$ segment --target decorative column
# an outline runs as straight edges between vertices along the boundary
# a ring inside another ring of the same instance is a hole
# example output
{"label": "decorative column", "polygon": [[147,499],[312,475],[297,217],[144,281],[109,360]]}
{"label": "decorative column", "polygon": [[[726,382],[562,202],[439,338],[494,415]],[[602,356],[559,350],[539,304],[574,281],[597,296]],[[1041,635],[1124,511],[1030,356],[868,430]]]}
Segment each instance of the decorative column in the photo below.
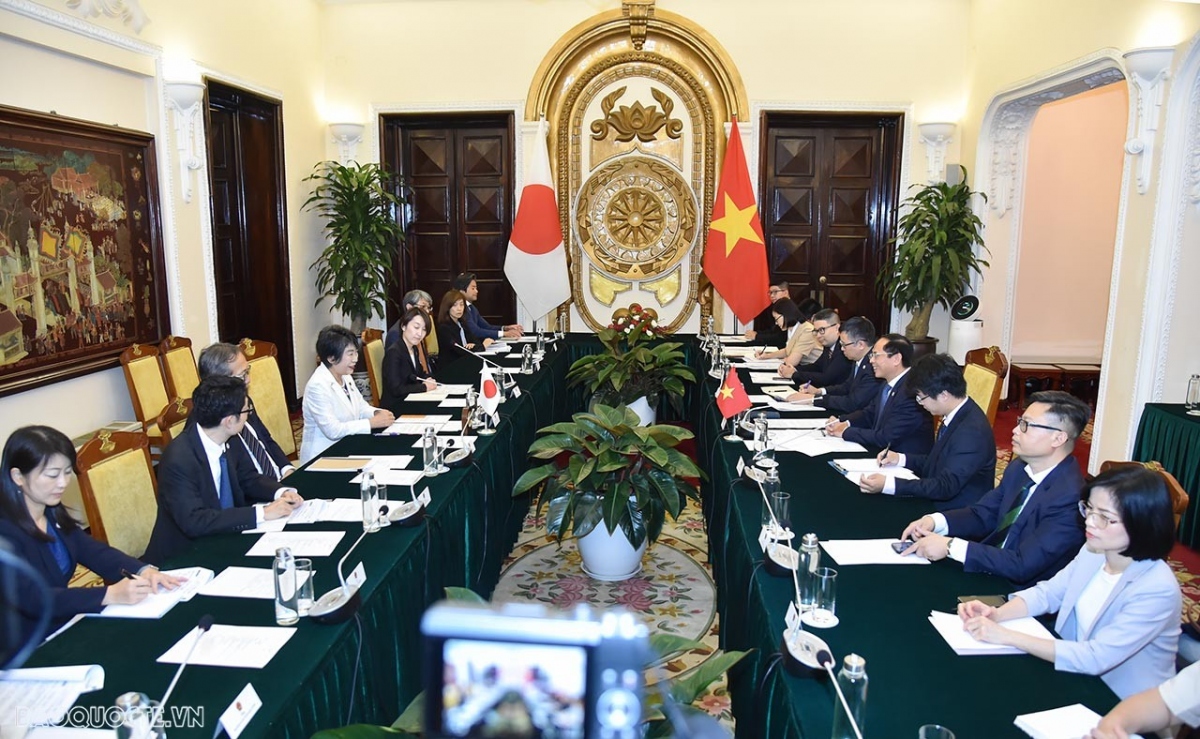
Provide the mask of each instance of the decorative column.
{"label": "decorative column", "polygon": [[1137,193],[1144,194],[1148,190],[1159,116],[1163,100],[1164,83],[1168,76],[1168,69],[1175,50],[1171,47],[1154,47],[1132,50],[1124,54],[1130,83],[1136,95],[1136,135],[1125,143],[1125,151],[1138,159],[1136,163]]}
{"label": "decorative column", "polygon": [[917,125],[926,148],[927,166],[927,183],[931,185],[945,181],[945,161],[947,148],[956,129],[956,124],[951,122],[930,122]]}
{"label": "decorative column", "polygon": [[178,159],[182,198],[185,203],[190,203],[192,198],[192,172],[203,167],[200,153],[203,149],[203,128],[201,124],[201,111],[206,87],[199,82],[169,81],[164,83],[169,108],[172,114],[176,147],[178,154]]}

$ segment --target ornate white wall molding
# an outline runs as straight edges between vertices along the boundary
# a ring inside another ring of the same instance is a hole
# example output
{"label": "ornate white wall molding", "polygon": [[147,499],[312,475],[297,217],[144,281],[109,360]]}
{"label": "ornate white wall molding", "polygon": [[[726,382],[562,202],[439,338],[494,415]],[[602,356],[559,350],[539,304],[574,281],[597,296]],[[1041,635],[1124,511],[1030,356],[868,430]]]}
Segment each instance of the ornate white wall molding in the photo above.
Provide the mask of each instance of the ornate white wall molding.
{"label": "ornate white wall molding", "polygon": [[927,122],[918,125],[922,141],[926,147],[927,171],[926,182],[931,185],[945,182],[946,158],[946,152],[956,130],[956,124],[951,122]]}
{"label": "ornate white wall molding", "polygon": [[74,15],[66,14],[30,0],[0,0],[0,8],[38,21],[57,28],[79,34],[86,37],[103,42],[118,48],[153,57],[159,56],[163,53],[160,47],[86,21]]}
{"label": "ornate white wall molding", "polygon": [[202,169],[202,154],[204,150],[203,123],[203,106],[205,86],[198,82],[177,82],[165,81],[164,86],[166,104],[172,112],[175,143],[178,154],[177,162],[179,169],[182,199],[186,204],[192,201],[192,172]]}
{"label": "ornate white wall molding", "polygon": [[329,124],[329,130],[332,138],[339,148],[339,162],[343,165],[348,165],[355,160],[356,147],[362,140],[364,125],[360,123],[341,122]]}
{"label": "ornate white wall molding", "polygon": [[1128,51],[1125,55],[1126,65],[1130,74],[1129,81],[1135,95],[1136,105],[1136,129],[1134,135],[1125,142],[1125,152],[1137,157],[1137,189],[1139,194],[1143,194],[1148,190],[1165,84],[1174,48],[1170,47],[1155,47]]}
{"label": "ornate white wall molding", "polygon": [[97,17],[102,14],[114,18],[119,18],[127,25],[133,28],[135,33],[139,33],[150,20],[140,6],[139,0],[67,0],[67,5],[85,18]]}

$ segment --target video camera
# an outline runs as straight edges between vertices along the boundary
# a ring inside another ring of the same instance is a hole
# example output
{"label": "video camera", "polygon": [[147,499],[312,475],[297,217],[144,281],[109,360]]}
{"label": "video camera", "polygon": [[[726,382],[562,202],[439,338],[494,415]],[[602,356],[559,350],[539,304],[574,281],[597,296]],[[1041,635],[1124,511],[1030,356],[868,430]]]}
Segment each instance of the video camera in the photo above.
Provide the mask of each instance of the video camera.
{"label": "video camera", "polygon": [[559,739],[633,739],[641,734],[643,695],[643,668],[650,653],[646,628],[633,614],[620,609],[597,612],[584,605],[567,614],[531,604],[486,605],[444,601],[431,606],[421,619],[424,644],[425,730],[429,737],[487,737]]}

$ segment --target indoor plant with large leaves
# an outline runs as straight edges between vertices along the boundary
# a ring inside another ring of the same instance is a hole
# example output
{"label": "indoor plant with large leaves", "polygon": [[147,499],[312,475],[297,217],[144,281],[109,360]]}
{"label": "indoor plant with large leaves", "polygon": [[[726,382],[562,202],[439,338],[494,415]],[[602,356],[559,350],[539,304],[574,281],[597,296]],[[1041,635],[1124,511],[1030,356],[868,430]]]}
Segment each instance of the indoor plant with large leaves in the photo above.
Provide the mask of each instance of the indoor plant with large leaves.
{"label": "indoor plant with large leaves", "polygon": [[327,297],[332,299],[334,307],[351,318],[351,328],[356,334],[362,331],[371,315],[384,315],[388,287],[397,250],[403,246],[404,231],[397,219],[398,211],[404,200],[399,179],[377,163],[360,164],[356,162],[346,165],[331,160],[317,163],[305,181],[315,181],[314,190],[301,208],[316,212],[323,220],[327,246],[309,268],[316,270],[316,285],[321,294],[317,303]]}
{"label": "indoor plant with large leaves", "polygon": [[[680,442],[693,436],[689,430],[669,425],[640,426],[637,414],[629,408],[597,405],[589,412],[577,413],[570,420],[539,429],[540,437],[529,447],[530,456],[550,461],[526,471],[513,488],[514,497],[538,487],[537,509],[547,508],[546,529],[560,542],[569,534],[582,538],[594,532],[615,537],[619,528],[633,550],[644,550],[644,543],[657,541],[667,515],[677,518],[689,499],[698,500],[698,488],[691,482],[704,476],[694,461],[677,449]],[[603,563],[588,562],[588,551],[581,545],[585,568],[592,573],[603,571]]]}
{"label": "indoor plant with large leaves", "polygon": [[665,392],[675,409],[681,411],[686,382],[695,382],[695,372],[685,364],[681,343],[661,340],[662,331],[654,312],[635,303],[628,308],[615,311],[611,325],[598,332],[598,337],[605,347],[605,351],[578,359],[572,365],[567,376],[571,386],[583,384],[600,402],[610,405],[625,405],[645,396],[651,408],[657,407],[658,398]]}
{"label": "indoor plant with large leaves", "polygon": [[895,259],[881,269],[877,280],[881,296],[897,308],[911,312],[912,316],[904,335],[911,340],[927,339],[930,316],[935,305],[949,306],[964,294],[969,285],[972,274],[979,274],[989,263],[977,252],[986,250],[981,233],[982,222],[974,212],[972,199],[977,196],[986,201],[986,195],[969,189],[966,169],[960,166],[963,180],[957,184],[942,182],[924,186],[902,203],[910,210],[898,220]]}

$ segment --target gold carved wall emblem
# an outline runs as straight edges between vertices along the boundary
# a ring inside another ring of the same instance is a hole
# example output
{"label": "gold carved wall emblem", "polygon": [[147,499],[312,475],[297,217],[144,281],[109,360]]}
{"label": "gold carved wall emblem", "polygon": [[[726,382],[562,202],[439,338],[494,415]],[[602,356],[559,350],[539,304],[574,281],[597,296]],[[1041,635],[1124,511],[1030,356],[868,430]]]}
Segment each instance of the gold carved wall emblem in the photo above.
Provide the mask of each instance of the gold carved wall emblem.
{"label": "gold carved wall emblem", "polygon": [[655,88],[651,88],[651,94],[662,108],[661,113],[655,105],[645,106],[639,101],[635,101],[632,106],[622,106],[614,112],[615,103],[626,93],[627,87],[623,86],[603,98],[601,105],[603,117],[593,121],[590,125],[593,139],[599,141],[606,137],[611,127],[615,133],[615,140],[622,143],[632,141],[635,137],[642,142],[651,142],[657,138],[659,130],[665,128],[664,132],[669,139],[677,139],[681,137],[684,125],[682,121],[669,117],[675,104],[666,94]]}

